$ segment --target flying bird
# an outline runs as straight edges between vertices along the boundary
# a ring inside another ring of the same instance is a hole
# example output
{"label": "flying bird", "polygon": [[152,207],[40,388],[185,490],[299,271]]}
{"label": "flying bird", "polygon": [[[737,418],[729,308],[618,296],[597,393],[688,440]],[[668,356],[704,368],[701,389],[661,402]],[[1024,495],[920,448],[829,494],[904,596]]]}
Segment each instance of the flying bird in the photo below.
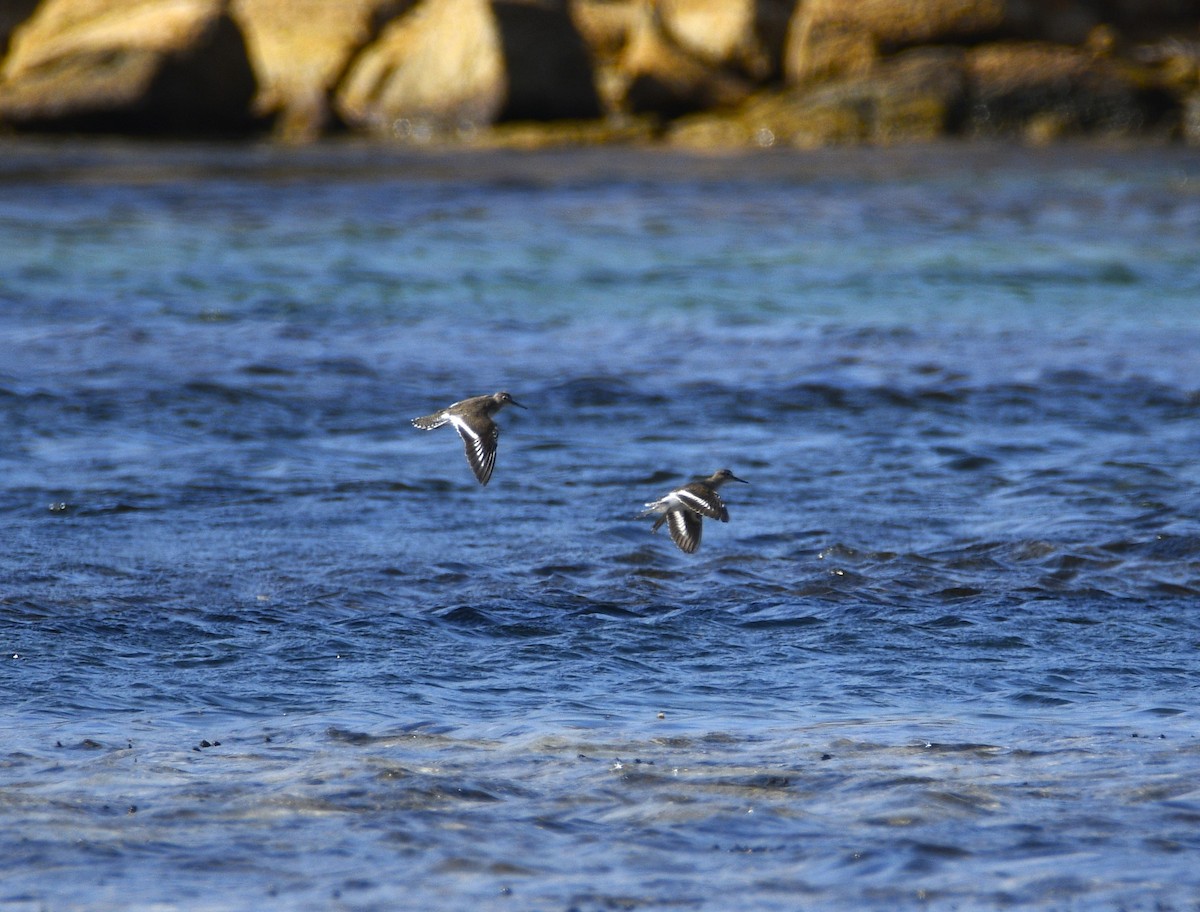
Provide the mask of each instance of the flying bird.
{"label": "flying bird", "polygon": [[487,485],[493,472],[499,435],[499,428],[492,419],[493,415],[506,405],[510,404],[522,408],[527,408],[515,401],[508,392],[501,391],[493,394],[473,397],[460,401],[432,414],[412,419],[412,425],[423,430],[432,430],[448,423],[452,425],[463,441],[467,460],[475,476],[481,485]]}
{"label": "flying bird", "polygon": [[722,468],[706,478],[692,482],[670,492],[658,500],[646,504],[642,516],[660,515],[650,531],[655,532],[666,522],[672,539],[683,552],[692,553],[698,549],[701,539],[703,518],[708,517],[726,523],[729,519],[728,509],[717,491],[727,480],[749,483],[735,476],[728,468]]}

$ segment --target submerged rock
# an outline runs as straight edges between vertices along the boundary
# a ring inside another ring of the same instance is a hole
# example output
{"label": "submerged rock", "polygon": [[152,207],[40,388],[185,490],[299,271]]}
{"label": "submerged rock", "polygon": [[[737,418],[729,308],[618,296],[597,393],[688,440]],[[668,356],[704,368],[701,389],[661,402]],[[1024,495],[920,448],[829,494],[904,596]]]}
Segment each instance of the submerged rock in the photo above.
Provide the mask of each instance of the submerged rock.
{"label": "submerged rock", "polygon": [[251,126],[250,101],[257,87],[242,35],[220,0],[47,0],[15,32],[0,75],[0,122],[27,129],[94,131],[190,135],[246,131]]}

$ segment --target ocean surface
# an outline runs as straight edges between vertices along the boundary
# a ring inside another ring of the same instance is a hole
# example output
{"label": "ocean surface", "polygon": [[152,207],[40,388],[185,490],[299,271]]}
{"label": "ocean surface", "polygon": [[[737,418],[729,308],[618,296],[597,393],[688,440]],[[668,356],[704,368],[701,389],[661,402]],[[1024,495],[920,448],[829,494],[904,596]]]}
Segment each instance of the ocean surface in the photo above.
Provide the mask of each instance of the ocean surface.
{"label": "ocean surface", "polygon": [[[920,909],[1197,910],[1200,895],[1200,155],[1181,148],[947,146],[725,157],[622,150],[543,152],[403,151],[353,144],[301,148],[7,142],[0,161],[0,909],[8,910],[869,910]],[[686,556],[639,514],[644,502],[724,466],[751,483],[725,486],[730,522],[706,521],[700,551]],[[475,483],[453,430],[414,430],[410,418],[497,389],[528,406],[503,410],[496,473],[486,489]]]}

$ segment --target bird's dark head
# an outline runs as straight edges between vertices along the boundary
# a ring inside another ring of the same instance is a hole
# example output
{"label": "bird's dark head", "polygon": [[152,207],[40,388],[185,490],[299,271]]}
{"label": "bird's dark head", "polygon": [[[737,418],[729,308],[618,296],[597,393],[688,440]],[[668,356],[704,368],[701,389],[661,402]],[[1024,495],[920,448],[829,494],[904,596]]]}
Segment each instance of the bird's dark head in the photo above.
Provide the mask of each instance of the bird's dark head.
{"label": "bird's dark head", "polygon": [[733,474],[731,470],[727,468],[722,468],[713,474],[711,481],[715,483],[722,483],[730,480],[745,483],[749,483]]}
{"label": "bird's dark head", "polygon": [[493,394],[493,398],[498,406],[509,405],[513,405],[524,409],[526,407],[518,402],[506,391],[501,391]]}

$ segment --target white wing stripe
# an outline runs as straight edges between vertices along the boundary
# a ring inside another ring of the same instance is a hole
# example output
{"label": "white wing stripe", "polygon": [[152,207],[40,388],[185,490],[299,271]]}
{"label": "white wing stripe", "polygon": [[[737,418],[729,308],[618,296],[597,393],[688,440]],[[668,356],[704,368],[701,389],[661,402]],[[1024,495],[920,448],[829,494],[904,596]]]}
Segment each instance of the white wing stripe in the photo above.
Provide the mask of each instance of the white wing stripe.
{"label": "white wing stripe", "polygon": [[703,497],[691,491],[685,489],[681,489],[675,492],[676,498],[685,506],[695,512],[727,522],[728,515],[723,503],[714,492],[711,499]]}

